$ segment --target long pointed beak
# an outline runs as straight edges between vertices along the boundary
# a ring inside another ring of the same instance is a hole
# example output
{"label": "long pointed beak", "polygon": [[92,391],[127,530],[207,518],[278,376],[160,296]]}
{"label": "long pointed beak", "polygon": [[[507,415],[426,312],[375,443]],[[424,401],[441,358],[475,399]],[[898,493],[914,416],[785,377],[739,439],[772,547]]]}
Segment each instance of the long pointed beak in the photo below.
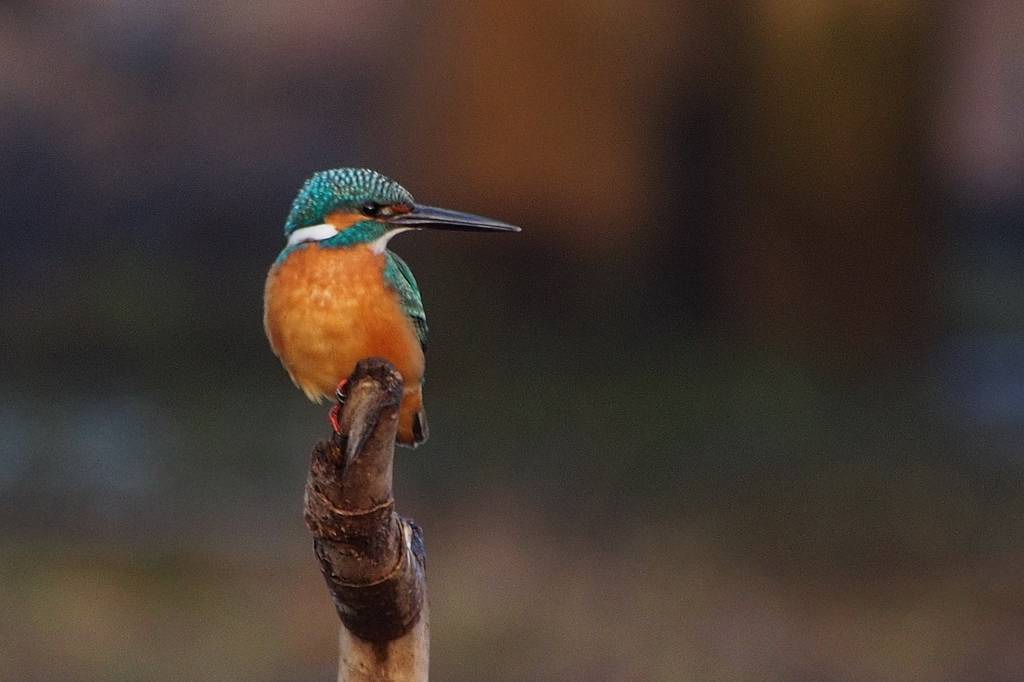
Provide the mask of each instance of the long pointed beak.
{"label": "long pointed beak", "polygon": [[513,225],[482,216],[429,206],[415,206],[411,212],[396,215],[388,219],[389,223],[413,229],[434,229],[443,230],[520,232],[521,228]]}

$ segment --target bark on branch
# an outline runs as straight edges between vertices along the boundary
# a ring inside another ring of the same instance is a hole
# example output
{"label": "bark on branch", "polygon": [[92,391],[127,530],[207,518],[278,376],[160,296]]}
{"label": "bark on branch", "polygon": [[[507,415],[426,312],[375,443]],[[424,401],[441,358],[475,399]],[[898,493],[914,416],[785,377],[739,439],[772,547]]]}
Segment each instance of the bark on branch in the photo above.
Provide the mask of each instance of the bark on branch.
{"label": "bark on branch", "polygon": [[349,380],[339,422],[342,430],[329,441],[318,443],[313,450],[305,497],[305,520],[314,537],[314,550],[342,624],[340,642],[339,682],[418,682],[427,680],[429,630],[422,536],[419,527],[395,513],[392,480],[396,428],[403,389],[402,377],[393,366],[381,358],[361,360]]}

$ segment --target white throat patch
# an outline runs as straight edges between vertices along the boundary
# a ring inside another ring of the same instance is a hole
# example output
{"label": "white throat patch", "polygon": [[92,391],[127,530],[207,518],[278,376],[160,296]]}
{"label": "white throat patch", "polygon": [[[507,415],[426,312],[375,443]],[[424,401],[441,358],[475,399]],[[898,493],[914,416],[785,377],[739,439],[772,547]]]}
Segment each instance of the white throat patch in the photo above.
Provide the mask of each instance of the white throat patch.
{"label": "white throat patch", "polygon": [[327,224],[319,224],[294,230],[288,237],[287,246],[291,246],[305,242],[320,241],[330,238],[338,234],[338,230],[331,225]]}
{"label": "white throat patch", "polygon": [[389,231],[377,239],[370,243],[371,252],[379,254],[384,252],[390,239],[400,233],[412,230],[413,228],[405,227],[407,228],[397,228]]}

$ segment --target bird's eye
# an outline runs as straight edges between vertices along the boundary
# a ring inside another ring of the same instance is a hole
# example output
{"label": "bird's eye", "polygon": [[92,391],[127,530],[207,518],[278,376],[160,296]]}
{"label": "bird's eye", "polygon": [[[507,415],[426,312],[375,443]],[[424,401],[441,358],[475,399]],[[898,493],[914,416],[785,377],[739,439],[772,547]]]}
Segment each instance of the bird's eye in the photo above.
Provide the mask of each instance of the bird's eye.
{"label": "bird's eye", "polygon": [[374,202],[366,202],[360,208],[360,212],[364,215],[370,217],[377,217],[381,212],[382,206]]}

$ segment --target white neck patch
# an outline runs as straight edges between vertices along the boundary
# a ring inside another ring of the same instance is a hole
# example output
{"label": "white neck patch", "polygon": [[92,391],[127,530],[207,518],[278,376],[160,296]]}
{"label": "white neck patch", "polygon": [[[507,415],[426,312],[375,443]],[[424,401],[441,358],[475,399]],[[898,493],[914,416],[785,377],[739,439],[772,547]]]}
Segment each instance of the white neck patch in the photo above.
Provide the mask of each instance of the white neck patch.
{"label": "white neck patch", "polygon": [[400,233],[412,230],[413,228],[405,227],[407,228],[398,228],[391,230],[372,242],[369,245],[372,252],[378,254],[383,253],[390,239]]}
{"label": "white neck patch", "polygon": [[338,234],[338,230],[331,225],[327,224],[319,224],[298,229],[291,232],[288,238],[287,246],[291,246],[305,242],[320,241],[330,238]]}

